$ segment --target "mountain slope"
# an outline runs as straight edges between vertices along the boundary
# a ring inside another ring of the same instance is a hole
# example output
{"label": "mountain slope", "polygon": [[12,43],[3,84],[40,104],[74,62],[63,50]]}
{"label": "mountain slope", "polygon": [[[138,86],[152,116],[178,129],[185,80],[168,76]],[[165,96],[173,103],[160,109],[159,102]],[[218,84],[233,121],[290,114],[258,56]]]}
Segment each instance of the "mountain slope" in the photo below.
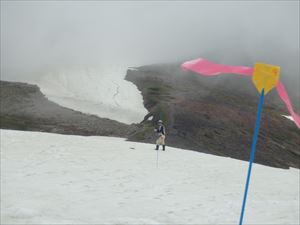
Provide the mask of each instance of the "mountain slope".
{"label": "mountain slope", "polygon": [[[164,120],[167,127],[167,145],[191,149],[202,152],[245,160],[249,160],[249,155],[259,96],[250,79],[236,75],[206,78],[192,73],[185,73],[181,71],[179,65],[154,65],[140,67],[135,70],[128,70],[126,78],[136,84],[143,96],[145,106],[149,112],[139,130],[129,140],[155,143],[152,128],[160,117]],[[260,133],[258,141],[255,162],[271,166],[284,168],[293,167],[300,168],[300,130],[289,120],[283,117],[287,112],[275,91],[267,95],[263,111]],[[153,115],[152,121],[146,120]]]}
{"label": "mountain slope", "polygon": [[[248,163],[237,160],[173,148],[168,148],[166,152],[158,151],[158,169],[156,166],[157,152],[153,150],[153,146],[148,144],[129,142],[121,138],[99,137],[85,137],[44,133],[1,130],[1,224],[162,224],[237,224],[241,206]],[[245,224],[299,224],[299,169],[282,170],[254,164],[245,217]]]}

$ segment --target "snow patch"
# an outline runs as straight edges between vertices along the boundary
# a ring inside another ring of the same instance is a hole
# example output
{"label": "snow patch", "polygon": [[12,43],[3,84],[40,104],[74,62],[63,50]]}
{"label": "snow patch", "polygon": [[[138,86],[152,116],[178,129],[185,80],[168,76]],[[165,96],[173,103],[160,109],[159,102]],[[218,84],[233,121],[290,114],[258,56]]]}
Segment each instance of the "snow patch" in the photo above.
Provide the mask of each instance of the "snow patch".
{"label": "snow patch", "polygon": [[295,120],[291,117],[293,116],[285,115],[281,115],[284,117],[292,121],[293,121]]}
{"label": "snow patch", "polygon": [[128,124],[141,122],[146,114],[148,113],[143,104],[143,99],[141,93],[133,83],[124,80],[125,72],[121,70],[117,70],[109,73],[106,73],[97,68],[83,67],[74,67],[67,70],[61,70],[47,73],[42,76],[35,82],[48,99],[62,106],[83,112],[96,115],[100,117],[107,118]]}

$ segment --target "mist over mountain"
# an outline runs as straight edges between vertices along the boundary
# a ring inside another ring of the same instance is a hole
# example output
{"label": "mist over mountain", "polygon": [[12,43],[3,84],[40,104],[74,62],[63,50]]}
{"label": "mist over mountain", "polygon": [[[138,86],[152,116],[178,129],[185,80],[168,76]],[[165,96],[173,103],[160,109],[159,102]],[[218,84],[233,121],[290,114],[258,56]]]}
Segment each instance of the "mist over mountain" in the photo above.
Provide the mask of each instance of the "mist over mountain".
{"label": "mist over mountain", "polygon": [[[195,79],[184,75],[179,68],[183,61],[201,57],[207,58],[218,63],[251,66],[258,61],[281,66],[281,79],[285,84],[293,102],[295,109],[299,112],[300,87],[299,64],[299,1],[267,1],[263,2],[253,1],[238,2],[180,1],[169,2],[105,1],[72,1],[56,2],[28,1],[24,2],[14,1],[1,1],[1,80],[14,81],[36,84],[47,98],[61,106],[128,124],[141,122],[146,115],[153,113],[153,109],[149,102],[147,88],[149,80],[153,79],[156,87],[163,83],[155,83],[155,79],[164,79],[162,90],[170,86],[174,89],[172,98],[177,98],[182,86],[187,90],[202,91],[197,98],[206,98],[207,104],[216,97],[221,103],[224,96],[215,93],[226,91],[226,96],[234,96],[239,93],[245,95],[252,93],[244,107],[250,107],[252,99],[256,99],[256,92],[248,81],[245,83],[219,77],[214,79],[214,85],[204,79],[198,84]],[[134,70],[128,73],[127,68],[144,68],[145,65],[155,65],[145,74],[139,71],[133,78]],[[276,116],[278,122],[282,120],[279,110]],[[279,102],[273,101],[277,108],[281,107]],[[159,70],[156,65],[165,65]],[[272,102],[272,94],[270,96],[268,102]],[[238,100],[233,103],[242,105]],[[127,73],[127,80],[123,79]],[[177,116],[167,115],[172,118]]]}
{"label": "mist over mountain", "polygon": [[178,62],[198,57],[205,57],[220,63],[251,66],[257,61],[280,65],[282,69],[282,79],[288,86],[288,93],[299,98],[299,1],[279,1],[211,2],[207,1],[191,2],[159,2],[115,1],[111,2],[99,1],[76,1],[56,2],[28,1],[24,2],[14,1],[1,1],[1,80],[26,81],[35,83],[43,76],[54,71],[65,70],[73,66],[92,67],[98,67],[99,75],[103,74],[116,75],[124,77],[128,66],[139,66],[157,63]]}

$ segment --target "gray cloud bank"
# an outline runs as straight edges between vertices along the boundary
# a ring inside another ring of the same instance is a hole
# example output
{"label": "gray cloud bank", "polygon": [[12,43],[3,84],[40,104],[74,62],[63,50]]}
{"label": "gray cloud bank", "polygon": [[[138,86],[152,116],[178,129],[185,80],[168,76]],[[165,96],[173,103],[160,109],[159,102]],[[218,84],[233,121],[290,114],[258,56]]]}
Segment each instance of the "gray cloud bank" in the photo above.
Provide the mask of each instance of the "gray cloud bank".
{"label": "gray cloud bank", "polygon": [[116,67],[130,66],[166,62],[177,62],[201,56],[224,63],[251,65],[257,61],[280,65],[282,69],[282,79],[289,87],[289,92],[296,96],[299,91],[299,1],[247,1],[243,2],[233,1],[182,1],[166,2],[148,1],[114,1],[110,2],[100,1],[50,1],[46,2],[42,1],[1,1],[1,79],[22,81],[35,78],[46,72],[76,65],[99,66],[106,72]]}

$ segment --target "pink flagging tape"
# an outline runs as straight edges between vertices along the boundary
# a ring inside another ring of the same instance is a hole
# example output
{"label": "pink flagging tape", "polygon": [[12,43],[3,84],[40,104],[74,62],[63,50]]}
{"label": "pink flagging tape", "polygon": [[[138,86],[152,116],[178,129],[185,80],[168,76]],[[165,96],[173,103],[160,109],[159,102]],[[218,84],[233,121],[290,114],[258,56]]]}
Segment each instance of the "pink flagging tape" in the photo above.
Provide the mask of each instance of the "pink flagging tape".
{"label": "pink flagging tape", "polygon": [[[253,72],[253,68],[249,67],[241,66],[232,66],[228,65],[216,64],[208,60],[201,58],[185,62],[181,65],[181,68],[186,71],[191,71],[199,74],[205,76],[215,76],[223,74],[238,74],[248,76],[252,76]],[[278,82],[277,86],[276,87],[278,93],[280,97],[285,104],[294,122],[299,129],[300,129],[300,117],[293,109],[292,104],[284,86],[281,82]]]}
{"label": "pink flagging tape", "polygon": [[252,76],[253,70],[254,69],[250,67],[240,66],[231,66],[219,64],[216,64],[205,59],[201,58],[193,60],[185,62],[181,65],[181,66],[183,70],[187,70],[195,72],[205,76],[214,76],[219,75],[225,73],[241,74],[242,75]]}

